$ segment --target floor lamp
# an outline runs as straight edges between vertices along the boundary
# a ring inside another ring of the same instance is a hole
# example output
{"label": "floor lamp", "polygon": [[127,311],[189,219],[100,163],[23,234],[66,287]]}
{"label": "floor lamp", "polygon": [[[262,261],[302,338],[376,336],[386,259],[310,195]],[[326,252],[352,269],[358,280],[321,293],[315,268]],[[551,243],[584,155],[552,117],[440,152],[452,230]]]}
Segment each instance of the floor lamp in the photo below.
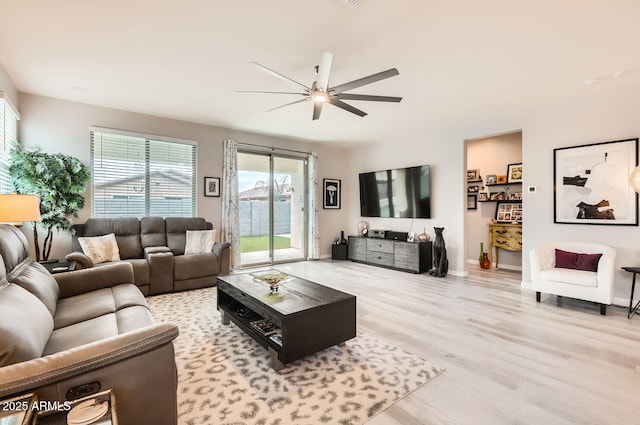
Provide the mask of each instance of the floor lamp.
{"label": "floor lamp", "polygon": [[[17,227],[21,227],[23,222],[34,222],[40,220],[39,198],[35,195],[14,194],[0,194],[0,222],[10,223]],[[34,225],[34,235],[37,231]],[[36,243],[37,239],[33,241]]]}

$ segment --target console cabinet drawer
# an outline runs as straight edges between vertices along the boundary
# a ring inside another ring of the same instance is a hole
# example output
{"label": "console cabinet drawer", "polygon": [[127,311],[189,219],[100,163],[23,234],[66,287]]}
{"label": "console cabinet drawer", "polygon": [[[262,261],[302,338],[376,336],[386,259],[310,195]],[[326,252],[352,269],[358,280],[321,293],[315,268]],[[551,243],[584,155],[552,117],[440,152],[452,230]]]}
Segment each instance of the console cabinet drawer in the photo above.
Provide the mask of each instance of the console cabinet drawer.
{"label": "console cabinet drawer", "polygon": [[418,270],[420,263],[420,252],[418,244],[397,243],[394,248],[394,267],[403,269],[412,270]]}
{"label": "console cabinet drawer", "polygon": [[373,239],[367,239],[367,251],[373,251],[393,254],[394,250],[394,241],[387,240],[381,239],[377,239],[371,238]]}
{"label": "console cabinet drawer", "polygon": [[366,261],[374,264],[386,266],[394,266],[394,257],[393,253],[374,251],[367,251],[367,257]]}

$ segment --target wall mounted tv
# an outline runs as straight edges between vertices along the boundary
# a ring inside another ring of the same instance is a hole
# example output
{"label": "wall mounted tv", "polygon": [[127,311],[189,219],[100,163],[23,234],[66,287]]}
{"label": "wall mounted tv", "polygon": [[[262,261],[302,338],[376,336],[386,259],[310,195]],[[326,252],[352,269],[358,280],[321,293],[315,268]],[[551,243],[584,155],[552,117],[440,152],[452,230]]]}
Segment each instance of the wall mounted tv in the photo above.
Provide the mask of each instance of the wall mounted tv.
{"label": "wall mounted tv", "polygon": [[363,173],[359,174],[360,194],[361,216],[366,217],[422,218],[431,218],[430,199],[431,195],[430,178],[430,165],[412,167]]}

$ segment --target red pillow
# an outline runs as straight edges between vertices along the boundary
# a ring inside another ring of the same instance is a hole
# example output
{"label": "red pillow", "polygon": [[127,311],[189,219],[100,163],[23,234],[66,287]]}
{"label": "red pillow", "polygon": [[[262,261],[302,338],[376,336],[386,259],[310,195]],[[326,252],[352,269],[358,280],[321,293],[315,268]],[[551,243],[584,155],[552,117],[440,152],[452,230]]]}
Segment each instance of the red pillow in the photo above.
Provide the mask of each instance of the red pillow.
{"label": "red pillow", "polygon": [[556,255],[556,261],[555,268],[563,268],[597,272],[598,264],[602,254],[588,254],[576,253],[555,249]]}

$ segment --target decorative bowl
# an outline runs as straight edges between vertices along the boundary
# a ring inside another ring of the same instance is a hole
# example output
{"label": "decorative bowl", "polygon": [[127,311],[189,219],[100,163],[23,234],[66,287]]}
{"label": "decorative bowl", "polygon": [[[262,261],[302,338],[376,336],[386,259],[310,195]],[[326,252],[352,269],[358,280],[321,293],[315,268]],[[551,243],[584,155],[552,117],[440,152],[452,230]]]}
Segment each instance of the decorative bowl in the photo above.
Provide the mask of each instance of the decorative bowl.
{"label": "decorative bowl", "polygon": [[255,282],[262,283],[268,283],[272,292],[278,291],[279,285],[286,282],[291,280],[292,276],[281,272],[277,270],[265,270],[267,271],[262,271],[251,273],[250,274],[254,279]]}

